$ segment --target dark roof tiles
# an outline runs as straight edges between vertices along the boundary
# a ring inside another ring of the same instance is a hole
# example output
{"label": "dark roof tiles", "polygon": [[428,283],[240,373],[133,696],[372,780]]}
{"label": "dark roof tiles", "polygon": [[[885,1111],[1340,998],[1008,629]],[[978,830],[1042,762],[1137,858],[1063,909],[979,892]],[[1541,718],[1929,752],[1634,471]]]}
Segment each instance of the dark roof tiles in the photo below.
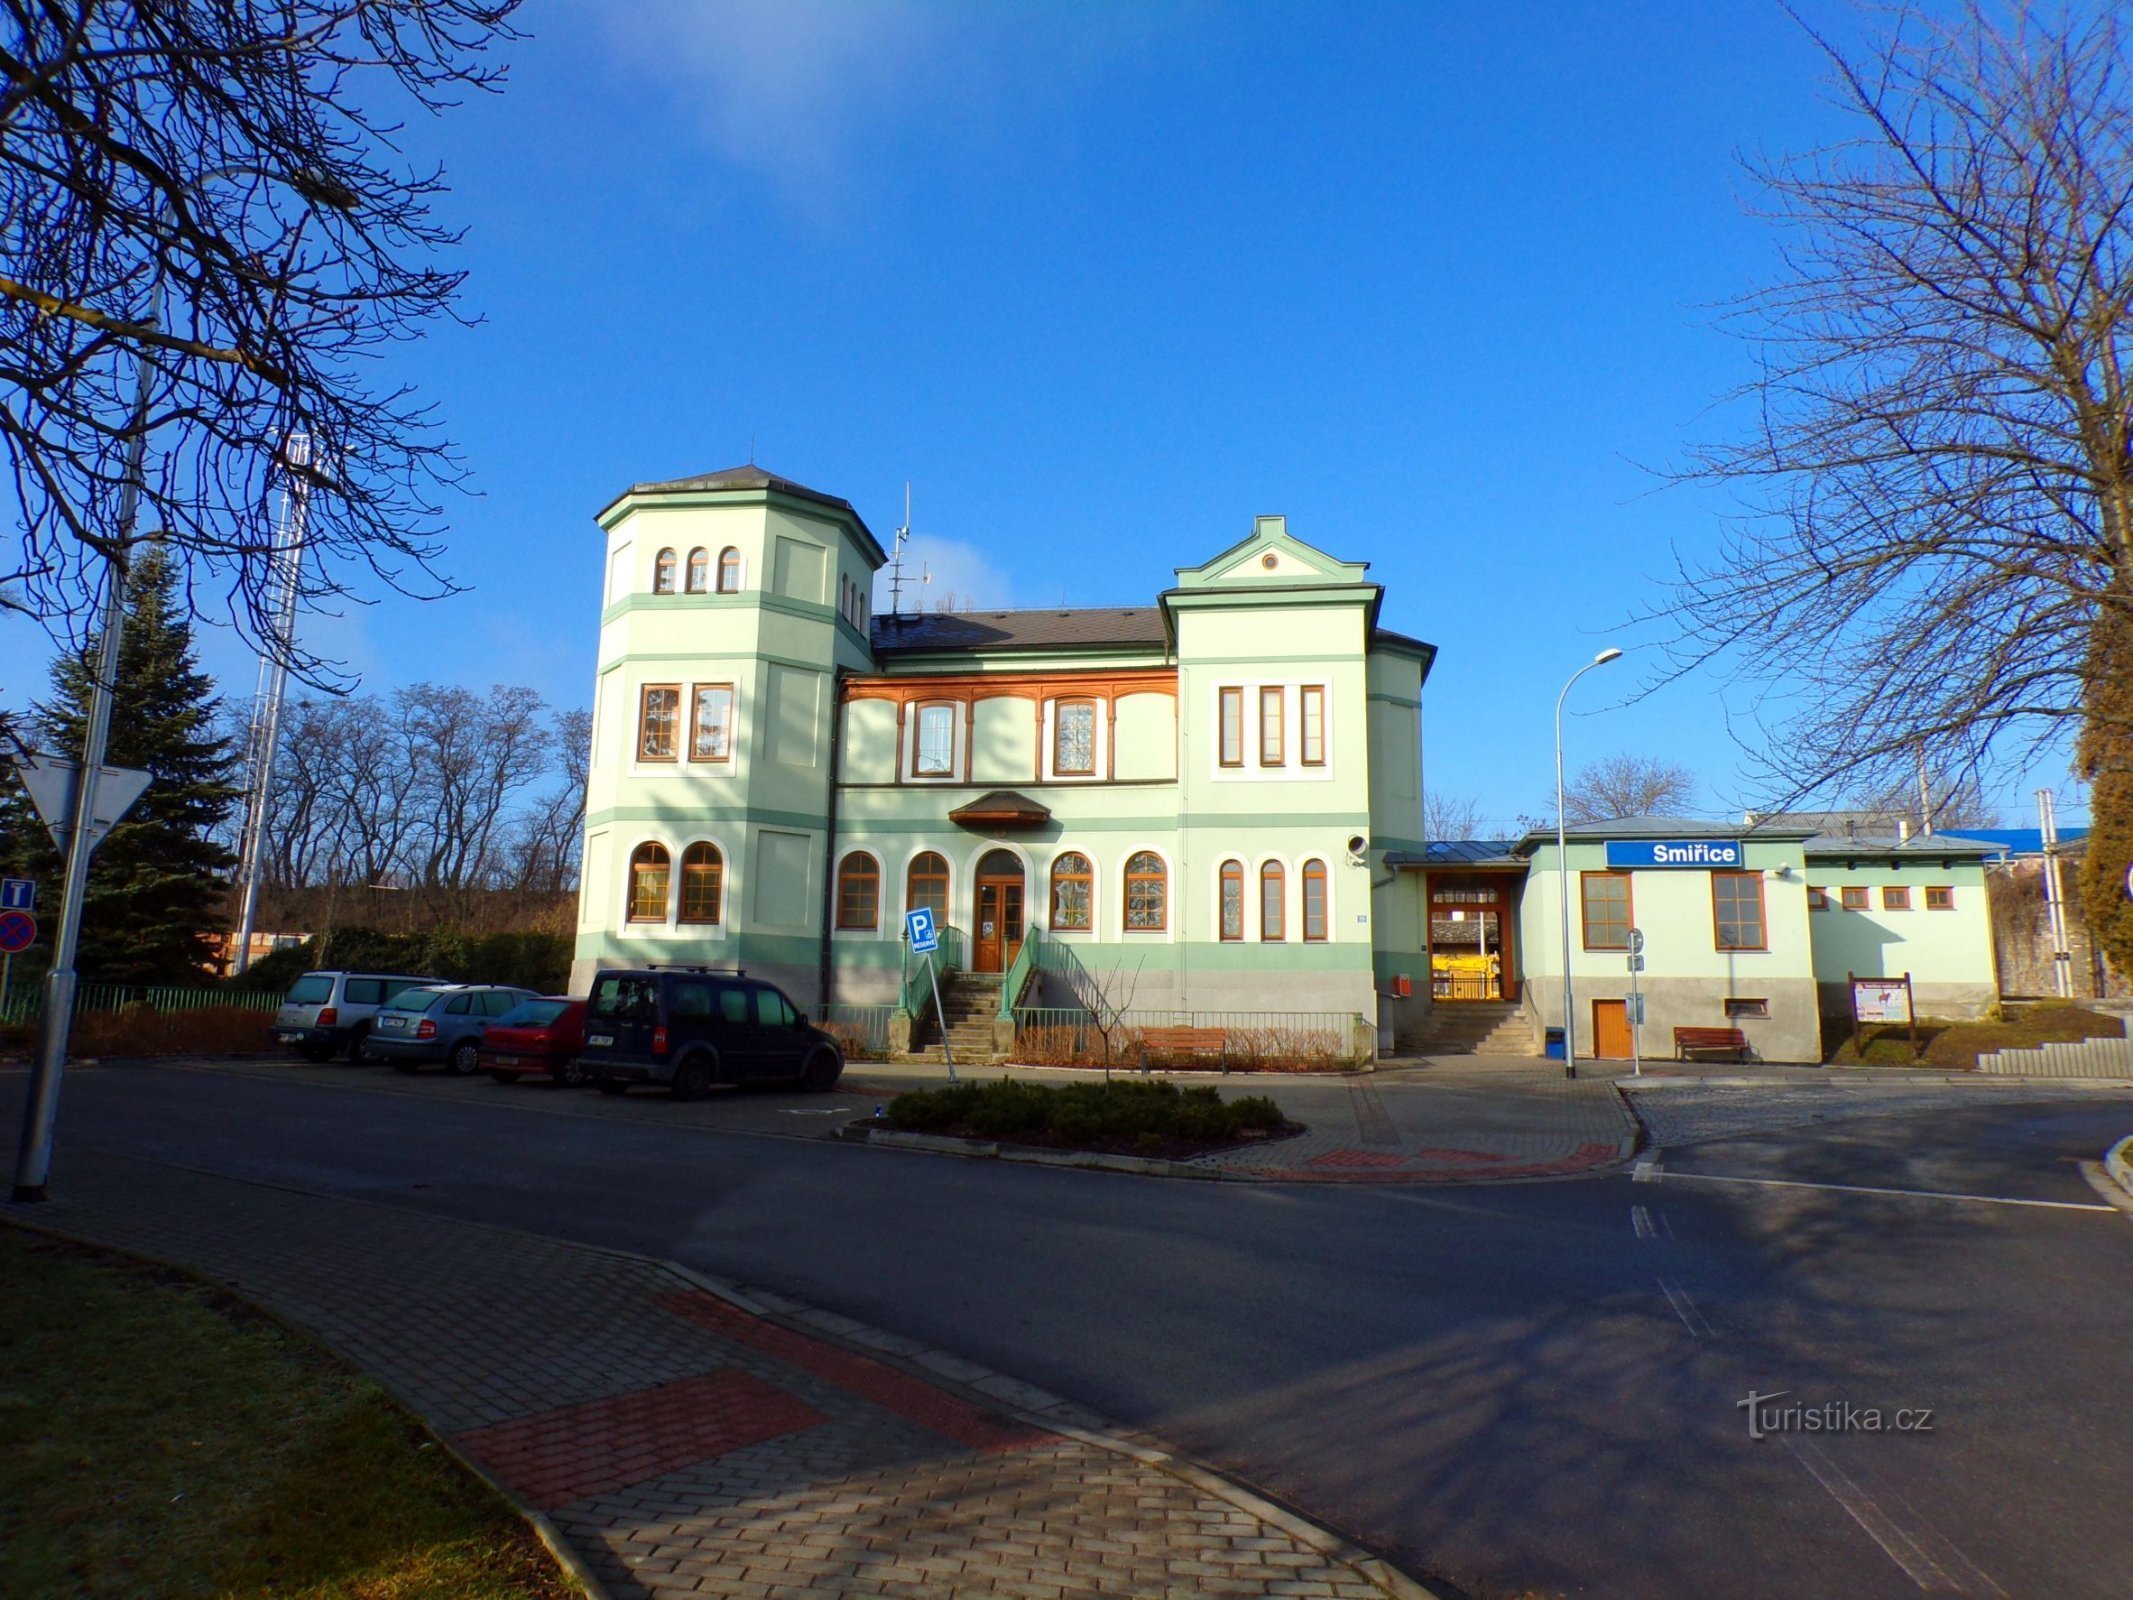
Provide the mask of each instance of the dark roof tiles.
{"label": "dark roof tiles", "polygon": [[941,651],[1106,648],[1167,649],[1167,637],[1160,609],[1154,607],[1094,608],[898,613],[873,616],[870,637],[876,654]]}

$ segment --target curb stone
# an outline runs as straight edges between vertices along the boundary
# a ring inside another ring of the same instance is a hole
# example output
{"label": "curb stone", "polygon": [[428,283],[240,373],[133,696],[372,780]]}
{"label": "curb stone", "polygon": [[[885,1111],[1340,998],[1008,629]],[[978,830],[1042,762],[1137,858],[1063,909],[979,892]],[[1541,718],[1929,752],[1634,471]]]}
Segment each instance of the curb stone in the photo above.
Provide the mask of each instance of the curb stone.
{"label": "curb stone", "polygon": [[2104,1168],[2110,1179],[2126,1192],[2129,1199],[2133,1199],[2133,1136],[2128,1136],[2115,1144],[2105,1155]]}
{"label": "curb stone", "polygon": [[[1151,1435],[1129,1436],[1108,1418],[958,1355],[811,1305],[770,1289],[732,1282],[661,1257],[621,1248],[581,1243],[506,1225],[451,1218],[453,1224],[647,1265],[767,1322],[867,1355],[959,1396],[982,1408],[1142,1463],[1281,1528],[1328,1559],[1343,1562],[1394,1600],[1444,1600],[1443,1596],[1365,1548],[1303,1514],[1182,1456]],[[421,1421],[427,1433],[514,1506],[590,1600],[614,1600],[609,1590],[543,1513],[531,1507],[452,1446],[428,1413],[383,1379],[364,1373]],[[173,1162],[142,1163],[257,1187],[405,1214],[410,1208],[360,1196],[322,1196],[296,1185],[235,1176]],[[111,1247],[28,1217],[26,1206],[0,1203],[0,1220],[105,1250]],[[115,1251],[199,1278],[252,1305],[251,1297],[178,1262],[135,1252]],[[314,1345],[323,1343],[265,1307],[258,1308]]]}
{"label": "curb stone", "polygon": [[976,1159],[994,1159],[1039,1165],[1117,1171],[1141,1175],[1219,1181],[1225,1175],[1218,1169],[1196,1167],[1184,1162],[1090,1152],[1063,1151],[1008,1145],[990,1141],[876,1128],[863,1121],[850,1130],[856,1142],[893,1149],[904,1149]]}
{"label": "curb stone", "polygon": [[456,1446],[431,1415],[388,1380],[361,1367],[274,1309],[182,1262],[135,1250],[123,1249],[51,1226],[29,1214],[25,1206],[11,1201],[0,1207],[0,1219],[31,1233],[89,1247],[122,1259],[152,1265],[186,1278],[212,1285],[216,1292],[242,1302],[252,1313],[269,1320],[301,1344],[325,1352],[336,1362],[374,1384],[417,1421],[429,1441],[509,1504],[588,1600],[613,1600],[612,1593],[546,1515]]}

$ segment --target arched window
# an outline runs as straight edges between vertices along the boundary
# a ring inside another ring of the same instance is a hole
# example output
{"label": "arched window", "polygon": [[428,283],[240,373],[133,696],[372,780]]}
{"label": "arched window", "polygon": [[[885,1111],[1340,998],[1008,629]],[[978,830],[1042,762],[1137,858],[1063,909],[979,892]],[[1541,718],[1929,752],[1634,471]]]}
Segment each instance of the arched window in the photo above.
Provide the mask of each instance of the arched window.
{"label": "arched window", "polygon": [[1269,942],[1282,941],[1285,937],[1285,873],[1280,863],[1270,861],[1262,865],[1260,876],[1261,900],[1261,940]]}
{"label": "arched window", "polygon": [[1067,852],[1054,859],[1051,871],[1050,928],[1062,931],[1089,931],[1093,925],[1093,869],[1088,857],[1078,852]]}
{"label": "arched window", "polygon": [[1164,931],[1167,927],[1167,870],[1161,858],[1152,851],[1143,851],[1130,856],[1125,866],[1125,928],[1134,931]]}
{"label": "arched window", "polygon": [[1313,859],[1304,863],[1302,870],[1303,902],[1303,939],[1308,942],[1322,942],[1328,938],[1329,912],[1327,894],[1328,885],[1326,864],[1321,860]]}
{"label": "arched window", "polygon": [[723,866],[721,854],[715,846],[707,842],[699,842],[688,847],[682,858],[678,921],[687,924],[717,924],[721,919]]}
{"label": "arched window", "polygon": [[837,928],[854,930],[873,930],[879,925],[880,869],[874,857],[864,852],[855,851],[845,857],[838,870]]}
{"label": "arched window", "polygon": [[657,843],[648,842],[638,846],[631,856],[628,920],[632,922],[662,922],[666,921],[670,871],[670,856],[665,847]]}
{"label": "arched window", "polygon": [[907,868],[906,910],[923,908],[932,911],[937,929],[947,921],[950,883],[948,863],[938,852],[926,851],[914,857]]}
{"label": "arched window", "polygon": [[848,575],[840,575],[839,606],[840,614],[848,621],[852,621],[854,612],[853,599],[854,586]]}
{"label": "arched window", "polygon": [[717,588],[720,593],[740,592],[741,587],[741,556],[735,547],[727,547],[721,552],[718,563]]}
{"label": "arched window", "polygon": [[691,550],[688,559],[686,571],[686,591],[690,593],[706,593],[709,586],[709,555],[706,549],[699,547]]}
{"label": "arched window", "polygon": [[1244,939],[1245,917],[1245,870],[1242,862],[1232,859],[1222,863],[1219,872],[1219,936],[1222,941],[1235,942]]}
{"label": "arched window", "polygon": [[653,582],[653,593],[670,594],[675,591],[676,579],[676,552],[671,549],[661,549],[655,559]]}

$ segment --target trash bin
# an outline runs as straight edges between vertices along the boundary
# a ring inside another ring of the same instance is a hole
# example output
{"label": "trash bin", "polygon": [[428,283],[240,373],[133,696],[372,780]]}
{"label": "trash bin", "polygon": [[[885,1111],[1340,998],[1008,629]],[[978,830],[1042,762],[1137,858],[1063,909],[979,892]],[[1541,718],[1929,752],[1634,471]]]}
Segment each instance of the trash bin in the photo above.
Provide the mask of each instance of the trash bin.
{"label": "trash bin", "polygon": [[1547,1059],[1564,1060],[1566,1056],[1564,1041],[1564,1031],[1560,1028],[1547,1028],[1544,1037],[1544,1054]]}

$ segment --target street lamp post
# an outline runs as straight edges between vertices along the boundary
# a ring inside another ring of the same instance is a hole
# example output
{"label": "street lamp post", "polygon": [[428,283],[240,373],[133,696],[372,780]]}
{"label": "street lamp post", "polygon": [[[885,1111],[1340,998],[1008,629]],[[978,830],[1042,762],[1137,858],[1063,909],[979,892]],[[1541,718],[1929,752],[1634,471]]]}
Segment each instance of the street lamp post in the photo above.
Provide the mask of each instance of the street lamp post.
{"label": "street lamp post", "polygon": [[1571,687],[1586,673],[1620,658],[1623,652],[1616,648],[1607,648],[1571,676],[1559,696],[1555,712],[1555,753],[1559,898],[1560,905],[1563,995],[1562,1011],[1566,1078],[1577,1077],[1576,1067],[1573,987],[1571,975],[1571,942],[1566,845],[1562,734],[1563,707]]}

